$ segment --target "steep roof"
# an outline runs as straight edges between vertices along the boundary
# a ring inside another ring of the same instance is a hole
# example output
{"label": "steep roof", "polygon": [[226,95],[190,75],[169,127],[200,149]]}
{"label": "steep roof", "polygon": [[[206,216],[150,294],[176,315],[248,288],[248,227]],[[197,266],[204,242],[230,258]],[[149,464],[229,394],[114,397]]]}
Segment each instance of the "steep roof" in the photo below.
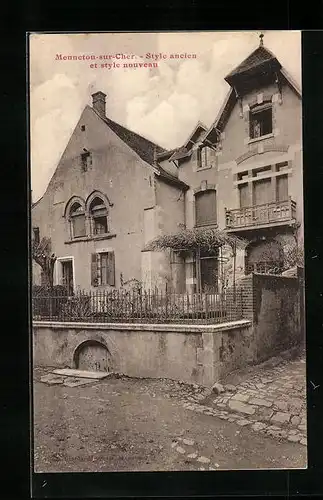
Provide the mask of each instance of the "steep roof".
{"label": "steep roof", "polygon": [[[262,45],[252,52],[245,60],[228,74],[225,79],[230,86],[240,74],[261,70],[263,65],[269,64],[273,64],[276,68],[284,81],[292,88],[298,97],[301,98],[301,91],[296,83],[288,73],[281,65],[276,57],[266,48]],[[233,88],[231,87],[215,120],[209,129],[205,136],[205,140],[209,137],[215,129],[222,131],[226,121],[234,106],[237,101],[237,97]]]}
{"label": "steep roof", "polygon": [[243,73],[245,73],[260,67],[262,65],[270,62],[274,62],[279,64],[277,59],[268,49],[261,45],[256,49],[244,60],[225,77],[225,80],[229,82],[233,77]]}
{"label": "steep roof", "polygon": [[185,183],[174,176],[168,172],[159,165],[158,164],[158,169],[159,173],[155,175],[157,175],[158,176],[167,183],[169,183],[173,185],[175,185],[179,188],[185,190],[189,189],[189,186]]}
{"label": "steep roof", "polygon": [[187,149],[187,147],[183,146],[179,148],[175,151],[175,153],[170,157],[170,161],[178,160],[187,157],[191,156],[192,152],[192,151]]}
{"label": "steep roof", "polygon": [[146,162],[153,166],[154,166],[154,161],[155,153],[163,153],[167,150],[142,136],[130,130],[107,117],[103,117],[92,108],[91,108],[111,129],[121,139]]}
{"label": "steep roof", "polygon": [[104,117],[91,108],[109,127],[114,133],[134,151],[136,152],[141,159],[158,170],[157,175],[166,182],[171,183],[182,189],[187,189],[188,187],[185,183],[181,181],[176,177],[164,170],[156,161],[156,156],[166,154],[167,150],[138,134],[115,122],[109,118]]}
{"label": "steep roof", "polygon": [[40,202],[43,197],[42,195],[36,202],[32,203],[32,207],[30,208],[33,208]]}
{"label": "steep roof", "polygon": [[185,148],[186,146],[189,150],[189,143],[194,143],[202,131],[206,132],[208,129],[202,122],[198,121],[197,125],[196,125],[185,143]]}
{"label": "steep roof", "polygon": [[206,133],[208,129],[202,122],[198,121],[196,125],[186,141],[183,146],[172,150],[172,154],[168,160],[171,161],[182,159],[188,157],[189,157],[193,154],[191,150],[196,140],[201,133],[201,131]]}

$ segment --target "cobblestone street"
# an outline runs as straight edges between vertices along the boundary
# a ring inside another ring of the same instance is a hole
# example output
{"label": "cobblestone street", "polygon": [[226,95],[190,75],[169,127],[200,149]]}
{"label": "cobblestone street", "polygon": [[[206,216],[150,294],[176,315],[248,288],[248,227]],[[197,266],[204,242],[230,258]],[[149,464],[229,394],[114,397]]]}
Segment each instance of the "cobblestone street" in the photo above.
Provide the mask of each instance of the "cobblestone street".
{"label": "cobblestone street", "polygon": [[[306,432],[306,377],[304,356],[294,361],[285,361],[281,358],[275,358],[254,370],[250,373],[246,373],[243,382],[239,381],[242,375],[241,373],[228,376],[226,382],[223,386],[223,392],[216,397],[212,394],[202,399],[200,395],[188,398],[193,402],[203,402],[203,407],[208,406],[207,412],[236,423],[241,426],[249,425],[252,429],[281,439],[286,439],[292,442],[299,442],[303,445],[307,445]],[[196,409],[196,406],[186,405],[190,409]]]}
{"label": "cobblestone street", "polygon": [[305,365],[303,356],[291,361],[278,357],[263,365],[230,375],[218,386],[219,394],[198,386],[167,380],[145,379],[132,379],[121,376],[110,376],[100,381],[53,375],[50,369],[35,368],[34,400],[35,472],[72,471],[154,470],[199,470],[273,468],[305,468],[307,463],[306,432]]}

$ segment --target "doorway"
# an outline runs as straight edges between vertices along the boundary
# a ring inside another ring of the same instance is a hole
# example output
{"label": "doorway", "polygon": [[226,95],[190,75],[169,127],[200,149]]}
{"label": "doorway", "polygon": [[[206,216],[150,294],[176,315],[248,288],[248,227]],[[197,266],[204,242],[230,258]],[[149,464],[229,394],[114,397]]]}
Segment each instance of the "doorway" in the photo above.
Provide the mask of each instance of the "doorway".
{"label": "doorway", "polygon": [[75,360],[76,368],[80,370],[108,372],[109,371],[108,354],[108,350],[104,345],[99,342],[95,341],[89,341],[82,344],[76,353]]}
{"label": "doorway", "polygon": [[61,260],[61,284],[66,287],[68,295],[73,295],[74,291],[74,280],[73,267],[73,263],[72,259]]}

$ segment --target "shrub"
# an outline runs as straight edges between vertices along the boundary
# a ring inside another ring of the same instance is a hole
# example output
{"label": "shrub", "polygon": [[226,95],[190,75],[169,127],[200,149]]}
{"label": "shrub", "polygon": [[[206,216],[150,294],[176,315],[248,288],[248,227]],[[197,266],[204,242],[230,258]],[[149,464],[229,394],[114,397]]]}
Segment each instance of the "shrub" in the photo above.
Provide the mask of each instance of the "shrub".
{"label": "shrub", "polygon": [[62,309],[62,313],[65,319],[71,319],[71,320],[87,318],[93,315],[91,308],[91,301],[89,296],[85,295],[80,295],[69,298]]}
{"label": "shrub", "polygon": [[32,289],[33,309],[33,315],[43,317],[57,316],[66,302],[68,297],[67,288],[61,285],[57,285],[50,289],[49,287],[38,285],[34,285]]}

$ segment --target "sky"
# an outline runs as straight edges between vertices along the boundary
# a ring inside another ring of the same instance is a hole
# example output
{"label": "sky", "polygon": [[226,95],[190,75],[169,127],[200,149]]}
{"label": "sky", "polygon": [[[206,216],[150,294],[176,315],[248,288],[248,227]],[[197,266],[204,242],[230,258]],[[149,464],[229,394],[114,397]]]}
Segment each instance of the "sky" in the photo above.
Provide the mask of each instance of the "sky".
{"label": "sky", "polygon": [[[107,94],[106,111],[108,117],[166,148],[182,146],[199,120],[209,127],[215,118],[230,88],[223,78],[259,45],[260,31],[242,32],[131,33],[33,34],[30,38],[30,123],[31,145],[31,182],[33,202],[37,201],[44,193],[62,154],[85,106],[91,104],[91,94],[100,90]],[[264,31],[264,46],[274,53],[280,62],[300,87],[301,83],[301,31]],[[148,54],[166,54],[167,58],[158,62],[158,68],[91,68],[89,60],[56,60],[56,54],[76,56],[110,54],[117,53],[137,56],[133,61],[150,62],[139,58]],[[195,59],[170,59],[170,53],[197,54]]]}

